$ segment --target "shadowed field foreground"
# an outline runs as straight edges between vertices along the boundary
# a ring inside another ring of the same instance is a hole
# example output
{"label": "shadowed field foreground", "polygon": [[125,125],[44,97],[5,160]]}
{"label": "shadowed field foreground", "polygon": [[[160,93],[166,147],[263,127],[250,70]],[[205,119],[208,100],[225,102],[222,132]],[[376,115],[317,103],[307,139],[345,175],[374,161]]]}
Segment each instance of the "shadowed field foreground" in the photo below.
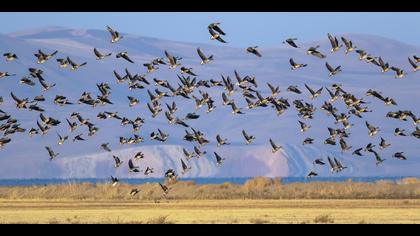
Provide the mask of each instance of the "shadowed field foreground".
{"label": "shadowed field foreground", "polygon": [[[0,187],[0,223],[133,223],[156,224],[187,223],[250,223],[254,224],[277,223],[420,223],[420,182],[416,179],[406,179],[397,183],[380,181],[376,183],[354,183],[349,181],[342,183],[307,183],[281,184],[281,181],[263,178],[255,178],[242,185],[227,184],[215,185],[196,185],[190,182],[167,183],[171,190],[165,197],[158,184],[148,184],[133,186],[121,184],[115,187],[108,184],[77,184],[23,187]],[[133,197],[129,194],[132,188],[140,189],[140,193]]]}
{"label": "shadowed field foreground", "polygon": [[72,224],[87,223],[131,223],[160,224],[183,223],[250,223],[254,224],[271,223],[293,223],[297,224],[310,223],[420,223],[420,201],[416,200],[184,200],[163,200],[158,203],[151,201],[53,201],[40,200],[26,201],[2,200],[0,204],[0,223],[68,223]]}

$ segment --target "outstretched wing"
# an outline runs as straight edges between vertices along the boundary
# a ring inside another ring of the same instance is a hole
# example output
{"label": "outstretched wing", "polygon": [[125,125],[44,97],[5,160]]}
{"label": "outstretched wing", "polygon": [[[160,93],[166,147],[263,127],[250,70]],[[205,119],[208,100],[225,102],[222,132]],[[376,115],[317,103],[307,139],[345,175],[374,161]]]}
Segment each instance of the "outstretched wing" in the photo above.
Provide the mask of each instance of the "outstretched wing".
{"label": "outstretched wing", "polygon": [[312,95],[315,94],[314,90],[310,88],[306,83],[305,86],[307,89]]}
{"label": "outstretched wing", "polygon": [[14,100],[18,103],[21,103],[22,101],[22,100],[16,97],[13,93],[14,92],[11,92],[11,96],[13,99]]}
{"label": "outstretched wing", "polygon": [[199,47],[197,50],[197,52],[198,54],[203,61],[207,60],[207,58],[202,52]]}
{"label": "outstretched wing", "polygon": [[102,58],[103,56],[95,47],[94,49],[94,53],[98,58]]}
{"label": "outstretched wing", "polygon": [[326,61],[326,66],[329,71],[332,72],[334,71],[334,68],[327,62]]}
{"label": "outstretched wing", "polygon": [[212,28],[220,34],[223,35],[227,35],[225,33],[219,26],[215,25],[212,27]]}

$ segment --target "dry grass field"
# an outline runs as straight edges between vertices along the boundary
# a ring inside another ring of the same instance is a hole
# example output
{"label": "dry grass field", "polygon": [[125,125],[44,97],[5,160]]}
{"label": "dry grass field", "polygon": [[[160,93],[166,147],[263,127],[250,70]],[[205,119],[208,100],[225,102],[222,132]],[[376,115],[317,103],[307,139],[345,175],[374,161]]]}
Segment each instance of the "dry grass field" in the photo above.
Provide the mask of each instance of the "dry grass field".
{"label": "dry grass field", "polygon": [[414,200],[184,200],[164,200],[159,202],[149,201],[79,201],[71,200],[67,201],[41,200],[2,200],[0,204],[0,223],[18,223],[77,224],[96,223],[105,224],[109,223],[148,224],[172,224],[193,223],[218,224],[222,223],[233,224],[249,223],[254,224],[271,224],[276,223],[297,224],[330,223],[370,224],[385,223],[420,223],[420,200]]}
{"label": "dry grass field", "polygon": [[[215,185],[197,185],[191,182],[179,182],[168,185],[171,189],[165,197],[157,184],[148,184],[133,186],[123,184],[113,187],[107,184],[76,184],[26,187],[0,187],[0,223],[47,223],[51,224],[64,223],[74,224],[97,223],[160,224],[187,223],[218,223],[239,224],[243,223],[260,224],[287,223],[296,224],[333,223],[371,224],[382,223],[420,223],[420,181],[416,179],[406,179],[397,183],[380,181],[376,183],[308,183],[282,184],[281,181],[262,178],[255,178],[242,185],[227,184]],[[129,194],[132,188],[138,188],[141,192],[133,197]]]}

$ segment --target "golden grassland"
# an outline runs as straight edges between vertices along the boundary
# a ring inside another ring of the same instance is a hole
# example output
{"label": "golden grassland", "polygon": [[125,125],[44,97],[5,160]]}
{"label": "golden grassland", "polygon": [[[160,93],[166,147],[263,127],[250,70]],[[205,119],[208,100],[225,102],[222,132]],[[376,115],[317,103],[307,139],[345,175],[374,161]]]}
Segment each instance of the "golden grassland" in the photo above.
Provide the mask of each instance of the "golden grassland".
{"label": "golden grassland", "polygon": [[[165,196],[157,183],[134,186],[121,184],[113,188],[110,184],[75,184],[22,187],[0,187],[0,223],[68,223],[73,224],[96,223],[168,224],[177,223],[227,223],[231,224],[242,223],[260,224],[271,223],[291,223],[295,224],[316,223],[420,223],[420,179],[405,179],[397,183],[382,181],[374,183],[355,183],[350,181],[342,183],[322,182],[284,184],[278,179],[255,178],[242,185],[237,185],[228,183],[215,185],[197,185],[192,182],[183,182],[167,183],[171,191]],[[134,197],[129,194],[132,188],[140,189],[140,193]]]}
{"label": "golden grassland", "polygon": [[420,223],[420,200],[339,200],[332,200],[163,200],[159,202],[149,201],[118,201],[112,200],[108,201],[42,200],[6,200],[0,201],[0,223],[40,223],[55,224],[59,223],[72,224],[82,224],[95,223],[106,224],[110,223],[145,224],[174,224],[193,223],[218,224],[222,223],[233,224],[272,224],[276,223],[297,224],[330,223],[372,224],[381,223]]}

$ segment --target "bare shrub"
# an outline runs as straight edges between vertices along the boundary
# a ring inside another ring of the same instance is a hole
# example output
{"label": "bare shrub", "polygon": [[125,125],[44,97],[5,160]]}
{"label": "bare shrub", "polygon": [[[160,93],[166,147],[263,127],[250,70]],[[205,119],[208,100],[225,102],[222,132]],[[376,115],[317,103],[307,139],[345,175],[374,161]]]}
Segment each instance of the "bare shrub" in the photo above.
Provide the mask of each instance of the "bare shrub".
{"label": "bare shrub", "polygon": [[315,217],[314,222],[316,224],[332,224],[334,223],[334,219],[329,215],[322,215]]}

